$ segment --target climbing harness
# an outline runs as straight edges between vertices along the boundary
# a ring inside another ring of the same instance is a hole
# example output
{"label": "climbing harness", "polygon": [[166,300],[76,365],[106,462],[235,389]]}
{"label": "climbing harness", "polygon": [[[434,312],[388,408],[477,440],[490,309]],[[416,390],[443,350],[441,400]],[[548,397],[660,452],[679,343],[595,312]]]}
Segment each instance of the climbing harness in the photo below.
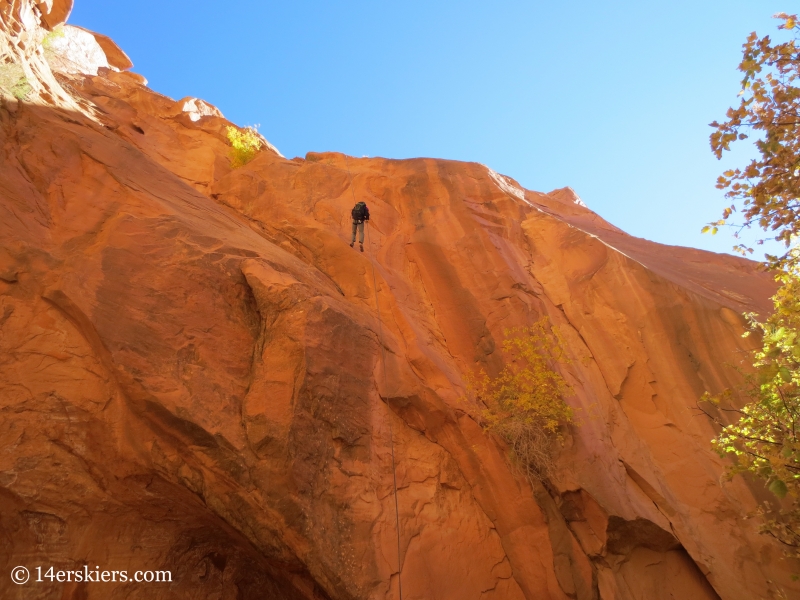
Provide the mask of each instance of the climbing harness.
{"label": "climbing harness", "polygon": [[[397,539],[397,548],[398,580],[399,600],[402,600],[401,565],[401,545],[397,485],[395,456],[394,452],[392,419],[390,414],[388,421],[390,434],[390,448],[392,467]],[[379,333],[379,342],[381,350],[384,385],[387,385],[385,348],[383,343],[382,328],[382,323],[376,279],[374,262],[371,256],[371,251],[367,251],[370,256],[370,261],[372,269],[373,285],[375,293]],[[349,163],[345,154],[344,156],[351,187],[354,203],[356,202],[352,175],[349,168]],[[371,241],[369,228],[364,227],[367,229],[367,245],[371,250]]]}

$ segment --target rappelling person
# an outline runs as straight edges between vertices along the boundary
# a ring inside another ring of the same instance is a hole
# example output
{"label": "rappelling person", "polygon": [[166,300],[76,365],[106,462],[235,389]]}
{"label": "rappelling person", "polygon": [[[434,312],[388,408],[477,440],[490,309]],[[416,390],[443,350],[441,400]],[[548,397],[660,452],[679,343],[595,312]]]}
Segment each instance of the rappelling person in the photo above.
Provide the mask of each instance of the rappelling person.
{"label": "rappelling person", "polygon": [[356,235],[357,231],[359,235],[360,252],[364,251],[363,243],[364,239],[364,224],[370,219],[369,210],[365,202],[360,201],[356,203],[351,212],[352,220],[352,237],[350,247],[353,247],[356,240]]}

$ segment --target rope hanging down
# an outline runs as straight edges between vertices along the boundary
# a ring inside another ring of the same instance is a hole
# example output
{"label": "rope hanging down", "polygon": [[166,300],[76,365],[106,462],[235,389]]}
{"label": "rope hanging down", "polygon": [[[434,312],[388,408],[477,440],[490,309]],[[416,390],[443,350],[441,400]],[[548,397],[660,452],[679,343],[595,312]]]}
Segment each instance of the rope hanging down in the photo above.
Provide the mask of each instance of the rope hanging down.
{"label": "rope hanging down", "polygon": [[[397,539],[397,548],[398,580],[399,600],[402,600],[401,563],[400,564],[401,550],[401,543],[399,523],[399,515],[396,472],[396,468],[393,439],[393,429],[391,415],[388,420],[389,424],[390,438],[390,448],[392,468]],[[375,291],[376,305],[379,333],[379,343],[381,348],[383,377],[385,387],[387,384],[385,349],[383,342],[382,329],[382,323],[376,279],[374,261],[370,255],[370,261],[372,270],[373,286]],[[354,204],[356,203],[352,175],[349,168],[349,163],[345,154],[344,156],[350,182],[350,186],[353,198]],[[369,228],[365,227],[367,230],[367,236],[368,254],[371,254],[371,240]]]}

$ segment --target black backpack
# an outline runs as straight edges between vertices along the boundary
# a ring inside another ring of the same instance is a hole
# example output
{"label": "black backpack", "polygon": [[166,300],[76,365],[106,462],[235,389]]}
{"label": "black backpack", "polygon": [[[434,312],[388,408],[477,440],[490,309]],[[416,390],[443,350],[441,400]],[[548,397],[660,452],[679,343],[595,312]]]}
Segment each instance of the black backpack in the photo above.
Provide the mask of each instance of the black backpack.
{"label": "black backpack", "polygon": [[366,205],[363,201],[357,203],[352,210],[351,213],[353,220],[358,222],[364,220],[368,211]]}

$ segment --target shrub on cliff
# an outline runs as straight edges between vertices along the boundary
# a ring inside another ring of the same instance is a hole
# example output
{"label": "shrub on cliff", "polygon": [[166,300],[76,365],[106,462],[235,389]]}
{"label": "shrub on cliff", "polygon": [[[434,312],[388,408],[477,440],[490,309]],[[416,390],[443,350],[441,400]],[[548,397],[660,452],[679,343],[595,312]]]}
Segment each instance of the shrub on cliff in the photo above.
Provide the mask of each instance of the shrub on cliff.
{"label": "shrub on cliff", "polygon": [[[787,249],[782,256],[767,256],[766,265],[775,270],[781,287],[773,299],[775,312],[762,322],[754,314],[745,315],[750,323],[750,332],[762,336],[762,345],[752,356],[753,372],[743,373],[745,383],[740,389],[715,396],[706,393],[702,399],[716,404],[720,411],[732,413],[739,419],[730,425],[705,412],[723,428],[712,444],[721,455],[734,457],[734,465],[728,468],[728,477],[742,472],[760,478],[781,501],[764,504],[756,513],[762,517],[761,531],[774,537],[783,544],[788,555],[800,558],[800,345],[800,253],[796,245],[800,229],[800,180],[797,166],[800,162],[800,49],[796,15],[781,13],[775,16],[783,21],[779,29],[795,32],[795,39],[782,43],[773,43],[769,36],[760,38],[754,33],[748,37],[739,69],[744,74],[739,106],[729,109],[725,123],[711,123],[716,130],[711,136],[712,149],[719,159],[735,140],[743,140],[756,133],[755,145],[760,154],[744,168],[727,170],[718,180],[718,185],[734,203],[724,210],[723,218],[705,227],[715,232],[736,213],[736,202],[741,201],[743,221],[738,228],[756,225],[773,234],[773,239],[784,243]],[[740,245],[736,248],[743,253],[753,253],[752,249]],[[741,410],[727,403],[736,396]]]}
{"label": "shrub on cliff", "polygon": [[41,44],[45,51],[50,51],[53,43],[57,40],[65,37],[66,34],[63,25],[59,25],[52,30],[48,32],[42,39]]}
{"label": "shrub on cliff", "polygon": [[[779,29],[795,32],[795,38],[783,43],[773,43],[769,35],[759,39],[755,32],[750,34],[744,46],[743,59],[738,68],[743,74],[739,106],[727,110],[727,121],[710,123],[715,129],[710,138],[712,150],[719,159],[733,142],[757,135],[754,143],[759,154],[746,167],[727,170],[718,178],[717,187],[726,191],[726,197],[733,203],[723,211],[722,219],[707,225],[704,230],[716,233],[718,226],[729,225],[739,213],[743,221],[733,226],[740,230],[754,225],[772,233],[771,239],[784,243],[787,250],[800,233],[800,180],[796,173],[800,150],[800,86],[800,32],[797,16],[780,13],[775,17],[783,21]],[[797,262],[800,258],[788,252],[784,255],[767,257],[770,266],[781,268],[789,262]],[[752,253],[753,249],[740,244],[735,248],[743,253]],[[737,213],[737,205],[740,201],[741,212]]]}
{"label": "shrub on cliff", "polygon": [[14,63],[0,63],[0,91],[4,91],[19,100],[25,100],[30,93],[32,89],[27,79],[24,74],[22,67]]}
{"label": "shrub on cliff", "polygon": [[483,373],[469,381],[469,394],[485,407],[482,415],[485,430],[498,435],[507,442],[514,462],[528,478],[545,479],[552,473],[554,449],[562,439],[561,427],[573,421],[573,411],[562,398],[571,389],[555,368],[557,363],[567,361],[555,328],[550,328],[548,318],[543,318],[530,327],[507,330],[502,350],[512,359],[495,379]]}
{"label": "shrub on cliff", "polygon": [[231,161],[231,167],[236,168],[240,167],[251,161],[262,148],[263,142],[255,127],[246,127],[241,130],[235,127],[229,126],[226,129],[227,138],[231,145],[231,149],[229,154]]}
{"label": "shrub on cliff", "polygon": [[758,512],[763,518],[762,531],[778,539],[785,547],[789,555],[800,558],[800,444],[800,272],[792,270],[779,275],[782,286],[773,298],[775,312],[763,322],[759,322],[753,314],[747,315],[751,325],[751,331],[762,336],[762,347],[753,353],[753,363],[757,371],[744,374],[745,383],[739,391],[749,401],[742,409],[724,408],[733,393],[729,391],[717,396],[705,395],[703,399],[717,405],[721,410],[735,413],[740,418],[735,423],[726,425],[715,419],[724,428],[711,443],[721,456],[729,455],[735,458],[735,464],[728,468],[728,477],[741,473],[751,473],[764,480],[771,491],[780,498],[791,497],[791,507],[776,510],[765,504]]}

